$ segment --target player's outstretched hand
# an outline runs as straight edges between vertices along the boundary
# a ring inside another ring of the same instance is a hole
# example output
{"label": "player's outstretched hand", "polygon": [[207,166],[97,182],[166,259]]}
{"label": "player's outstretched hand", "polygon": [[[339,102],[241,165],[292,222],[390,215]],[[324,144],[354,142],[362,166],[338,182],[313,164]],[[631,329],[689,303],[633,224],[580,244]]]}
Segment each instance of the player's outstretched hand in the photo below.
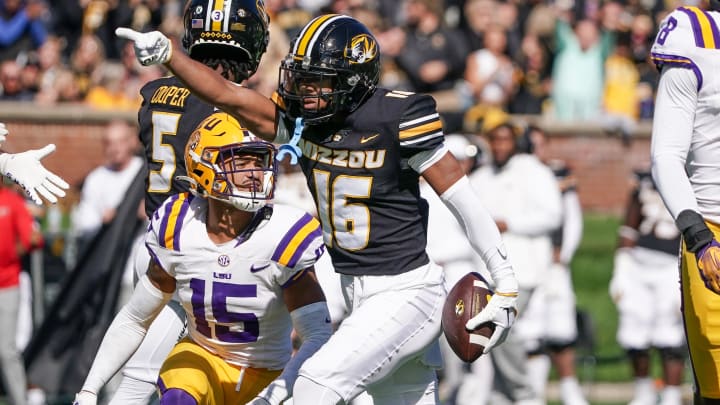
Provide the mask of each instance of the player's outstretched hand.
{"label": "player's outstretched hand", "polygon": [[517,292],[500,292],[496,291],[493,295],[484,309],[474,317],[467,321],[466,326],[467,330],[473,330],[479,326],[487,322],[492,322],[497,326],[484,350],[482,354],[487,354],[491,349],[500,344],[506,339],[511,327],[515,320],[517,312],[516,302],[518,296]]}
{"label": "player's outstretched hand", "polygon": [[172,55],[172,46],[170,41],[165,35],[158,31],[154,31],[146,33],[141,33],[125,27],[120,27],[115,30],[115,34],[119,37],[133,41],[136,58],[143,66],[147,66],[155,64],[163,64],[169,61]]}
{"label": "player's outstretched hand", "polygon": [[97,395],[91,392],[87,391],[81,391],[77,393],[73,402],[73,405],[97,405]]}
{"label": "player's outstretched hand", "polygon": [[6,128],[5,124],[0,122],[0,146],[6,139],[6,137],[9,133],[7,129]]}
{"label": "player's outstretched hand", "polygon": [[65,197],[65,190],[70,187],[63,179],[46,169],[40,161],[42,159],[53,152],[56,148],[54,144],[50,144],[40,149],[32,150],[15,154],[6,154],[0,155],[0,171],[6,176],[10,178],[22,187],[30,198],[36,203],[42,205],[42,200],[40,196],[55,204],[58,200],[57,197]]}
{"label": "player's outstretched hand", "polygon": [[711,242],[697,252],[696,256],[701,276],[707,288],[715,293],[720,295],[720,244],[714,237]]}

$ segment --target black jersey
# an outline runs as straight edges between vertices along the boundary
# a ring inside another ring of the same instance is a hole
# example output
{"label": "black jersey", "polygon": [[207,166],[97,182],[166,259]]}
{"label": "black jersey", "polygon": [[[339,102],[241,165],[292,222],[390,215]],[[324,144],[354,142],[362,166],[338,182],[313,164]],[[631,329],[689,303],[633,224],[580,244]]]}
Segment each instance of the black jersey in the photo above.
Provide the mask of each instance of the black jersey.
{"label": "black jersey", "polygon": [[650,249],[662,251],[673,255],[677,254],[680,244],[680,234],[672,217],[667,210],[655,185],[650,172],[646,171],[637,171],[635,174],[637,183],[632,195],[632,203],[637,207],[638,215],[637,223],[628,225],[636,228],[639,234],[635,245]]}
{"label": "black jersey", "polygon": [[[427,95],[378,89],[362,106],[347,117],[343,126],[317,125],[306,127],[299,145],[302,152],[300,163],[316,203],[325,242],[337,273],[357,275],[386,275],[402,273],[428,263],[429,259],[425,251],[428,211],[427,202],[419,196],[419,174],[409,166],[408,160],[419,152],[436,150],[443,142],[442,126],[433,98]],[[288,128],[294,124],[286,121]]]}
{"label": "black jersey", "polygon": [[204,102],[195,96],[175,77],[164,77],[147,83],[140,91],[143,99],[141,107],[138,113],[139,136],[143,145],[149,174],[146,179],[145,210],[149,218],[162,202],[170,196],[188,190],[188,182],[178,181],[174,177],[186,175],[184,153],[187,140],[199,123],[214,111],[214,107]]}

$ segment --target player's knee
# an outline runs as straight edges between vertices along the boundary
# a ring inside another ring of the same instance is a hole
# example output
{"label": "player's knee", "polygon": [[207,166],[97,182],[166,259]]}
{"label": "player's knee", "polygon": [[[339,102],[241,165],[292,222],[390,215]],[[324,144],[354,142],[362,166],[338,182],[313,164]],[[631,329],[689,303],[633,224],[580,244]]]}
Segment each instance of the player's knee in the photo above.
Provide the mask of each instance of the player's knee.
{"label": "player's knee", "polygon": [[301,375],[296,379],[293,389],[293,403],[296,405],[334,405],[343,403],[342,397],[333,390]]}
{"label": "player's knee", "polygon": [[170,388],[163,393],[160,399],[160,405],[196,405],[198,404],[195,398],[185,391],[181,389],[175,388]]}
{"label": "player's knee", "polygon": [[681,361],[685,359],[687,355],[687,349],[683,346],[678,347],[668,347],[658,348],[661,358],[663,362],[668,361]]}
{"label": "player's knee", "polygon": [[527,352],[527,356],[530,357],[539,356],[548,354],[546,345],[542,345],[528,350]]}
{"label": "player's knee", "polygon": [[626,350],[627,355],[632,359],[635,359],[649,356],[649,350],[647,349],[635,349],[631,348]]}
{"label": "player's knee", "polygon": [[558,353],[571,348],[575,347],[576,343],[576,339],[571,341],[567,341],[563,342],[559,341],[550,341],[546,343],[547,350],[551,353]]}

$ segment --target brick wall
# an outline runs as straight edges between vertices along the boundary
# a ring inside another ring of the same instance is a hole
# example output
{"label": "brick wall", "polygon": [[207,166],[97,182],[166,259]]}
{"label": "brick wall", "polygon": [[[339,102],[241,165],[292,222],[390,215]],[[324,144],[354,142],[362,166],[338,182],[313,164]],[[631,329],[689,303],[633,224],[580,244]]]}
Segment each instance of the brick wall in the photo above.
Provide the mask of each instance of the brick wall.
{"label": "brick wall", "polygon": [[[516,120],[524,122],[531,121],[545,128],[551,134],[550,153],[553,157],[565,160],[570,164],[578,178],[580,199],[586,211],[620,214],[623,210],[632,177],[632,170],[649,162],[649,124],[645,123],[638,128],[630,145],[626,146],[616,137],[607,135],[600,126],[585,123],[562,125],[526,117],[516,117]],[[0,122],[5,122],[10,130],[10,136],[4,146],[7,151],[14,152],[40,147],[48,143],[56,143],[58,150],[44,161],[48,168],[64,177],[70,184],[79,185],[88,172],[102,163],[101,137],[104,125],[113,118],[121,118],[136,122],[136,113],[119,114],[110,112],[90,111],[82,107],[42,107],[26,104],[14,104],[0,103]]]}

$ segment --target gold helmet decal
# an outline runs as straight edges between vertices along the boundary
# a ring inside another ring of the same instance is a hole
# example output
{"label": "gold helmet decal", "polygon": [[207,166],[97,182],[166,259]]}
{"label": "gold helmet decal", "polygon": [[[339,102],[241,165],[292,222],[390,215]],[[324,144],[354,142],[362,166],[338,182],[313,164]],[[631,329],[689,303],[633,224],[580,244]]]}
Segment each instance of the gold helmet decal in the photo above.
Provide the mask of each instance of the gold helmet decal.
{"label": "gold helmet decal", "polygon": [[345,52],[346,53],[345,57],[349,60],[350,64],[360,64],[368,62],[377,57],[377,53],[378,47],[375,39],[371,36],[367,34],[361,34],[352,38],[350,46]]}

